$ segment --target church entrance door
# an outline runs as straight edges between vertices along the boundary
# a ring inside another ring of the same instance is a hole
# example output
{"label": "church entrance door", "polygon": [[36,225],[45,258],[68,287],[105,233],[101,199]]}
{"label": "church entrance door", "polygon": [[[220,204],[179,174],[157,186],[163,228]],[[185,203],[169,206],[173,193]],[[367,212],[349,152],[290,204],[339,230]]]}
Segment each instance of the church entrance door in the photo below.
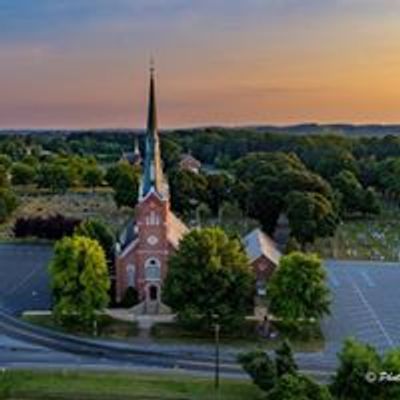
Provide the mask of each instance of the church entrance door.
{"label": "church entrance door", "polygon": [[155,285],[151,285],[149,289],[149,295],[150,301],[157,301],[158,299],[158,287]]}

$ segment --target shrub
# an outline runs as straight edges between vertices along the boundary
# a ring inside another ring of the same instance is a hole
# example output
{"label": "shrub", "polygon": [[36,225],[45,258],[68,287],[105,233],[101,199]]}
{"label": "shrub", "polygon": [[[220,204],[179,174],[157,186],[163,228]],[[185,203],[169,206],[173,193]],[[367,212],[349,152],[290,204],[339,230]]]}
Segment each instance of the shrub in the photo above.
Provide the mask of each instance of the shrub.
{"label": "shrub", "polygon": [[73,235],[75,228],[80,224],[80,220],[75,218],[68,218],[57,213],[56,215],[44,217],[40,216],[34,217],[22,217],[17,219],[14,225],[14,234],[16,238],[35,237],[44,239],[57,240],[65,236],[69,236]]}
{"label": "shrub", "polygon": [[121,307],[125,308],[129,308],[135,306],[139,301],[138,292],[135,288],[131,287],[128,287],[122,300],[120,304]]}

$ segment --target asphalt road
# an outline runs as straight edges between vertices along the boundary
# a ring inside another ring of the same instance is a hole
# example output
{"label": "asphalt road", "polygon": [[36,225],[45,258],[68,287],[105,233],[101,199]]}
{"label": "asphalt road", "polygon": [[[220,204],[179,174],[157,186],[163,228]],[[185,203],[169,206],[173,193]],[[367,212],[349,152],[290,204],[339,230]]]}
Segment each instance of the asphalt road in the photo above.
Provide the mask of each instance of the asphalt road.
{"label": "asphalt road", "polygon": [[[312,371],[322,370],[328,373],[333,371],[337,363],[337,353],[340,349],[345,338],[352,336],[376,346],[381,352],[400,345],[400,264],[327,260],[326,264],[329,285],[331,289],[333,300],[331,316],[322,321],[326,340],[326,346],[323,352],[308,354],[296,354],[297,359],[303,370]],[[27,365],[31,363],[43,366],[48,365],[90,365],[114,368],[119,365],[129,368],[160,368],[164,370],[182,370],[200,373],[212,374],[214,348],[205,346],[171,345],[152,344],[145,349],[157,353],[153,356],[140,354],[121,355],[121,351],[109,348],[109,343],[100,343],[107,347],[101,350],[89,348],[56,338],[41,337],[37,332],[28,332],[0,318],[0,334],[17,339],[18,347],[3,346],[3,350],[0,354],[0,363]],[[0,245],[0,305],[3,310],[15,315],[27,309],[44,309],[50,306],[47,266],[51,253],[51,248],[46,246],[14,245]],[[235,361],[238,349],[223,348],[221,352],[225,375],[243,376]],[[119,344],[124,353],[136,350],[125,344]],[[30,343],[40,350],[32,351],[25,348]],[[5,339],[0,336],[0,346]]]}

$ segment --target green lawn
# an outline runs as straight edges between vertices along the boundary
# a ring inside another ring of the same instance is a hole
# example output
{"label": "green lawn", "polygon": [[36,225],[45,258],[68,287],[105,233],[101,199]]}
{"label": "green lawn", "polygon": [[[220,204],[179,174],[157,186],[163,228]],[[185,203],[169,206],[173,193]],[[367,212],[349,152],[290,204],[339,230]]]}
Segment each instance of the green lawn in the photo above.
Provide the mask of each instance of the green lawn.
{"label": "green lawn", "polygon": [[29,399],[35,399],[46,400],[50,399],[81,400],[97,399],[106,400],[130,399],[135,400],[234,400],[259,400],[263,398],[262,392],[248,381],[232,380],[222,380],[218,398],[214,390],[212,380],[199,378],[193,378],[175,375],[148,375],[120,373],[87,373],[65,372],[61,373],[31,372],[9,372],[0,376],[0,398],[2,398],[2,386],[5,393],[4,398],[16,400]]}
{"label": "green lawn", "polygon": [[[106,315],[98,316],[97,336],[102,338],[119,339],[129,340],[136,337],[138,333],[137,322],[131,322],[118,320]],[[72,334],[84,336],[93,336],[93,330],[89,327],[85,327],[79,324],[58,325],[50,315],[36,315],[26,314],[22,317],[25,321],[48,328],[57,330]]]}
{"label": "green lawn", "polygon": [[[267,339],[263,338],[257,333],[256,324],[251,321],[247,321],[241,329],[237,329],[231,333],[221,333],[221,344],[238,347],[244,350],[256,347],[268,349],[277,349],[284,338],[289,338],[295,351],[314,352],[323,350],[324,346],[324,338],[321,330],[319,326],[314,325],[310,328],[304,329],[298,332],[289,332],[285,327],[277,325],[280,335],[273,339]],[[175,323],[157,323],[152,328],[151,335],[157,341],[168,343],[179,343],[214,344],[214,335],[213,331],[207,332],[196,330],[186,330],[180,327]]]}

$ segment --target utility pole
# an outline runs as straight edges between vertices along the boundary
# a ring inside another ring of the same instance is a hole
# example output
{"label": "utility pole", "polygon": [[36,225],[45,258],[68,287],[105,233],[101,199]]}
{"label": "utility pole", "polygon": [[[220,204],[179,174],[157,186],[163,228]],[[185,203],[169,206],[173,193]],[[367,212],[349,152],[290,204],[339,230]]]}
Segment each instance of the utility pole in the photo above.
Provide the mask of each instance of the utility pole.
{"label": "utility pole", "polygon": [[220,358],[219,351],[220,331],[219,316],[215,316],[216,321],[215,326],[215,389],[218,390],[219,388],[219,384],[220,376],[219,378],[220,372]]}

